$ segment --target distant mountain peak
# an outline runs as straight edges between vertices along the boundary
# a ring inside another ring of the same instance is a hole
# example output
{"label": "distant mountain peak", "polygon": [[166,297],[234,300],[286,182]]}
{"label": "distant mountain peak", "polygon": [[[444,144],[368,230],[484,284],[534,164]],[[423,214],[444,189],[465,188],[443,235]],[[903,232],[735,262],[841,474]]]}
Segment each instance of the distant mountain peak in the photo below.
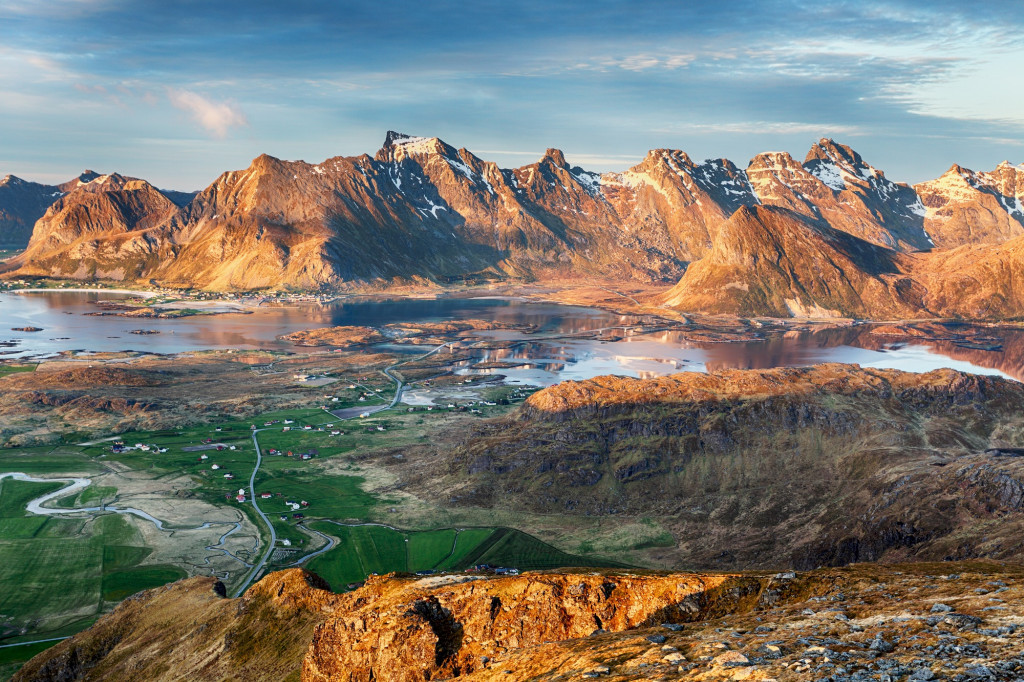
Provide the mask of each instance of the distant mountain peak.
{"label": "distant mountain peak", "polygon": [[569,167],[562,151],[556,148],[548,148],[545,152],[541,159],[541,163],[547,161],[558,167],[568,169]]}
{"label": "distant mountain peak", "polygon": [[415,136],[391,130],[386,131],[385,141],[382,146],[386,148],[393,146],[399,143],[405,142],[419,138]]}
{"label": "distant mountain peak", "polygon": [[250,165],[251,168],[258,170],[268,170],[272,167],[275,166],[281,162],[281,160],[273,156],[266,153],[263,153],[253,159]]}
{"label": "distant mountain peak", "polygon": [[825,160],[858,168],[866,166],[861,155],[850,147],[839,143],[830,138],[821,138],[809,151],[805,159],[805,163],[817,160]]}
{"label": "distant mountain peak", "polygon": [[785,168],[791,167],[799,165],[789,152],[783,151],[771,151],[760,153],[754,156],[747,167],[755,169],[780,167]]}
{"label": "distant mountain peak", "polygon": [[388,131],[385,138],[383,149],[401,147],[412,153],[419,151],[425,151],[439,143],[443,144],[440,139],[436,137],[416,136],[394,131]]}
{"label": "distant mountain peak", "polygon": [[654,164],[667,164],[674,170],[678,172],[680,164],[684,167],[689,167],[694,165],[691,159],[684,151],[674,149],[662,148],[650,150],[639,166],[648,166]]}
{"label": "distant mountain peak", "polygon": [[386,135],[384,145],[378,152],[375,158],[381,161],[400,161],[411,156],[425,156],[438,155],[455,159],[459,157],[455,149],[437,137],[414,136],[389,130]]}

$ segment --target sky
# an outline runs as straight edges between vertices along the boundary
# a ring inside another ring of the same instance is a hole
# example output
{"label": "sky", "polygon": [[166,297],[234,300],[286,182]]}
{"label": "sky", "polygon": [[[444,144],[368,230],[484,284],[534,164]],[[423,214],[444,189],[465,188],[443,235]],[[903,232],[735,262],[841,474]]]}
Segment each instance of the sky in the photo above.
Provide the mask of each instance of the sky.
{"label": "sky", "polygon": [[848,144],[895,181],[917,182],[939,176],[954,163],[988,171],[1001,161],[1024,162],[1024,3],[1019,0],[839,1],[606,0],[318,1],[0,0],[0,173],[48,183],[63,182],[87,168],[145,178],[162,188],[200,190],[226,170],[244,168],[260,153],[312,162],[377,151],[387,130],[437,137],[507,167],[533,163],[549,146],[562,149],[570,163],[595,171],[621,170],[638,163],[651,148],[682,149],[695,159],[728,157],[741,166],[760,151],[787,150],[800,160],[821,136]]}

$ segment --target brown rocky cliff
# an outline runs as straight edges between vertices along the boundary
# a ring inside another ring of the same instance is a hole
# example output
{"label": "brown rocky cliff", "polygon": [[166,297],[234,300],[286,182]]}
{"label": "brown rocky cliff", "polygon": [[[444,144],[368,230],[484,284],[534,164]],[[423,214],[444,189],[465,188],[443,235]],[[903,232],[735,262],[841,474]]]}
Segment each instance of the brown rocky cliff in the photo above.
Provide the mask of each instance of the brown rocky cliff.
{"label": "brown rocky cliff", "polygon": [[467,575],[435,576],[423,579],[392,576],[371,578],[363,588],[347,594],[332,594],[318,577],[299,568],[268,574],[238,599],[225,599],[223,586],[211,578],[193,578],[132,596],[87,630],[36,656],[15,675],[13,682],[120,680],[298,680],[313,682],[332,680],[399,682],[465,675],[497,666],[511,654],[547,642],[585,638],[596,631],[617,632],[669,622],[692,622],[750,610],[781,598],[803,598],[817,581],[792,580],[781,582],[766,576],[676,574],[548,573],[499,578]]}
{"label": "brown rocky cliff", "polygon": [[705,257],[691,264],[677,285],[665,295],[665,305],[690,311],[751,315],[830,317],[903,317],[916,315],[921,311],[920,292],[913,286],[901,285],[900,266],[902,254],[880,247],[787,209],[758,206],[740,208],[718,231],[714,246]]}
{"label": "brown rocky cliff", "polygon": [[81,279],[101,278],[132,281],[156,263],[168,247],[164,235],[155,230],[178,212],[178,206],[145,181],[109,176],[114,179],[99,188],[93,188],[91,183],[58,199],[36,223],[28,249],[13,261],[24,275],[63,276]]}
{"label": "brown rocky cliff", "polygon": [[824,137],[810,149],[802,167],[819,180],[831,191],[823,194],[820,190],[813,197],[820,216],[833,227],[877,245],[902,251],[917,251],[930,249],[933,245],[924,229],[924,209],[914,189],[905,184],[892,182],[879,170],[871,166],[853,149]]}
{"label": "brown rocky cliff", "polygon": [[455,576],[400,581],[389,579],[376,580],[348,598],[346,614],[330,618],[317,627],[303,666],[303,682],[326,682],[330,680],[412,682],[465,675],[495,666],[508,654],[547,642],[584,638],[599,630],[616,632],[665,622],[687,622],[754,608],[771,579],[725,575],[705,576],[690,574],[653,575],[579,574],[548,573],[506,578],[477,579]]}
{"label": "brown rocky cliff", "polygon": [[564,680],[607,676],[618,681],[660,679],[688,672],[701,680],[812,680],[835,672],[836,663],[868,675],[901,667],[975,677],[981,663],[998,672],[988,679],[1011,680],[1024,669],[1019,644],[1022,569],[989,561],[890,567],[868,565],[798,574],[701,574],[545,573],[503,578],[457,575],[419,579],[395,576],[378,577],[351,594],[335,595],[319,589],[316,577],[296,569],[268,575],[239,599],[226,599],[212,590],[213,579],[191,579],[134,596],[89,629],[35,657],[15,677],[16,682],[98,680],[245,680],[417,682],[438,679],[499,680]]}
{"label": "brown rocky cliff", "polygon": [[966,245],[995,245],[1024,235],[1024,167],[1003,163],[990,173],[979,173],[955,164],[942,176],[934,180],[918,184],[914,188],[921,198],[925,209],[924,227],[938,249],[948,249]]}

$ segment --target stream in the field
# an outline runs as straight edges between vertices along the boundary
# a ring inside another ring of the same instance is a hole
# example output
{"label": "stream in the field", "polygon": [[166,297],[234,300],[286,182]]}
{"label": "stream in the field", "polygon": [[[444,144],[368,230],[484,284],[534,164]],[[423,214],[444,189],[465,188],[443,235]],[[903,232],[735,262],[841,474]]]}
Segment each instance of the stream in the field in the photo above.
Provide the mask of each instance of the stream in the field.
{"label": "stream in the field", "polygon": [[59,507],[45,506],[48,502],[77,493],[92,484],[91,479],[76,477],[55,477],[47,478],[32,476],[19,472],[0,472],[0,494],[2,494],[2,481],[6,479],[34,483],[65,483],[64,487],[30,500],[26,505],[26,511],[32,514],[51,516],[63,516],[77,514],[89,514],[103,512],[132,515],[153,523],[157,529],[162,531],[177,530],[204,530],[215,526],[228,525],[233,527],[221,536],[217,545],[208,546],[206,549],[222,552],[231,558],[238,559],[222,547],[229,536],[242,528],[239,522],[205,522],[196,528],[174,529],[166,528],[163,522],[145,511],[131,507],[117,507],[109,505],[82,507]]}

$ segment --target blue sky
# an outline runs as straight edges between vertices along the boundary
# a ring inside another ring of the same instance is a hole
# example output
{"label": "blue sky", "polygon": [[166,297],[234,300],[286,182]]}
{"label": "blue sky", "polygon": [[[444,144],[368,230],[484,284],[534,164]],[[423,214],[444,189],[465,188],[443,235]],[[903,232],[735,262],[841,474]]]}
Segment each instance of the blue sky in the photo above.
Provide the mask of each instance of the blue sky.
{"label": "blue sky", "polygon": [[337,155],[373,154],[388,129],[439,137],[507,167],[531,163],[549,146],[562,148],[570,162],[598,171],[624,169],[658,146],[682,149],[696,159],[726,156],[742,166],[759,151],[787,150],[799,158],[822,135],[849,144],[892,179],[915,182],[940,175],[953,162],[984,171],[1004,159],[1024,161],[1024,3],[1014,0],[909,2],[766,0],[755,2],[484,0],[461,2],[238,1],[0,0],[0,172],[49,183],[68,179],[86,167],[138,176],[172,189],[200,189],[225,170],[245,167],[260,153],[315,162]]}

